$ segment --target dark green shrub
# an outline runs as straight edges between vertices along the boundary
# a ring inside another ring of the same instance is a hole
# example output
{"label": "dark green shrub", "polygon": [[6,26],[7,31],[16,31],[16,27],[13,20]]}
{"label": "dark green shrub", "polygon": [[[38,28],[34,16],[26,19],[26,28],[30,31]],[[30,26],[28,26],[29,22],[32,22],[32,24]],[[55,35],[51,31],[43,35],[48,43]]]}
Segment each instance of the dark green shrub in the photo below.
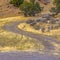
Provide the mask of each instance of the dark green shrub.
{"label": "dark green shrub", "polygon": [[10,3],[17,7],[18,7],[25,1],[23,0],[10,0]]}
{"label": "dark green shrub", "polygon": [[54,0],[53,5],[54,3],[55,7],[53,7],[52,6],[51,11],[56,13],[56,14],[60,13],[60,0]]}
{"label": "dark green shrub", "polygon": [[20,5],[20,9],[24,14],[26,16],[34,16],[39,13],[41,12],[41,8],[40,4],[36,2],[37,3],[33,2],[34,3],[30,2],[26,2],[26,0],[24,3]]}

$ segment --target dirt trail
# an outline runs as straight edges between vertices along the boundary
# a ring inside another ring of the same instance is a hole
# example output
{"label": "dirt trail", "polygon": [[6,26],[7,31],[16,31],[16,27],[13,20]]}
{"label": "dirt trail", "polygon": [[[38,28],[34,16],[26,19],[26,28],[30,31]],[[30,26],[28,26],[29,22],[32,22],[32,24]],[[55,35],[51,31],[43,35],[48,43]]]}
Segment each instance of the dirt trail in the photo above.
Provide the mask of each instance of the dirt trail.
{"label": "dirt trail", "polygon": [[[24,23],[20,21],[20,22],[13,22],[3,27],[3,29],[5,29],[6,30],[14,33],[16,33],[31,37],[32,38],[38,39],[41,43],[43,43],[44,46],[45,46],[46,49],[48,50],[48,53],[47,54],[45,53],[45,54],[41,54],[37,52],[7,52],[7,53],[0,53],[0,60],[60,60],[60,57],[59,57],[60,55],[59,52],[60,50],[59,51],[56,51],[54,52],[54,48],[56,48],[56,47],[51,44],[51,42],[54,42],[58,44],[60,44],[60,42],[54,38],[49,36],[42,36],[43,35],[33,34],[33,33],[25,32],[25,31],[23,31],[17,28],[17,25],[21,23]],[[54,55],[50,55],[48,53],[50,53],[50,51],[52,51],[53,50],[52,54],[53,52],[55,53],[58,54],[56,57],[55,54]],[[57,48],[58,49],[58,48]]]}
{"label": "dirt trail", "polygon": [[54,50],[55,49],[55,45],[54,47],[53,44],[50,42],[56,42],[54,43],[60,44],[60,41],[52,37],[48,36],[44,36],[32,33],[20,30],[21,29],[17,28],[18,24],[22,23],[24,22],[19,21],[21,22],[13,22],[3,27],[3,29],[4,29],[11,32],[20,34],[31,37],[32,38],[36,38],[34,39],[40,40],[40,42],[44,45],[46,49],[50,51],[50,50]]}
{"label": "dirt trail", "polygon": [[53,56],[45,55],[47,54],[43,55],[42,53],[42,55],[37,52],[8,52],[4,53],[0,53],[0,60],[60,60],[59,58]]}

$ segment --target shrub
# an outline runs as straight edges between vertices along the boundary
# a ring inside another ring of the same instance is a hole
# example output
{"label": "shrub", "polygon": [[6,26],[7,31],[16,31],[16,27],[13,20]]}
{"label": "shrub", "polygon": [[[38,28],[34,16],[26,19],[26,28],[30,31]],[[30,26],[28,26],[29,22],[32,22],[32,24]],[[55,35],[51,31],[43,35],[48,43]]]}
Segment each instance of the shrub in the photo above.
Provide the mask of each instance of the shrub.
{"label": "shrub", "polygon": [[55,7],[52,7],[50,11],[51,12],[55,13],[55,15],[59,13],[60,13],[60,0],[54,0],[53,5],[54,3]]}
{"label": "shrub", "polygon": [[23,0],[10,0],[10,3],[17,7],[18,7],[25,1]]}
{"label": "shrub", "polygon": [[39,13],[41,12],[41,8],[39,3],[36,2],[35,4],[35,0],[32,4],[32,2],[27,2],[25,1],[24,3],[20,5],[20,9],[24,14],[26,16],[34,16]]}

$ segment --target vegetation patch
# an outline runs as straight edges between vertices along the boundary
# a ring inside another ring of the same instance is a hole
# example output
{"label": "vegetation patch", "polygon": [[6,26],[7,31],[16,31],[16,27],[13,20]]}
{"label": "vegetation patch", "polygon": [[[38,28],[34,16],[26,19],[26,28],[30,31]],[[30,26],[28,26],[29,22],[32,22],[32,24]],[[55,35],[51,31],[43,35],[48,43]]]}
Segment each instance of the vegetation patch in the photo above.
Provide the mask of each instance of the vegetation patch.
{"label": "vegetation patch", "polygon": [[8,51],[16,51],[25,50],[23,51],[28,50],[26,51],[31,50],[31,51],[34,50],[32,51],[37,50],[43,50],[44,48],[44,46],[40,43],[41,42],[37,40],[23,35],[12,33],[14,32],[9,32],[5,30],[2,29],[3,26],[7,24],[7,25],[12,22],[17,21],[21,21],[16,19],[18,18],[16,16],[15,18],[11,17],[13,18],[0,19],[0,51],[5,51],[3,52]]}
{"label": "vegetation patch", "polygon": [[56,35],[60,35],[60,34],[59,31],[60,33],[60,28],[58,29],[52,30],[51,29],[49,33],[48,31],[46,32],[42,32],[41,30],[37,30],[32,27],[28,24],[24,23],[20,23],[18,26],[18,28],[23,30],[26,31],[31,32],[37,34],[50,35],[51,36]]}
{"label": "vegetation patch", "polygon": [[58,19],[51,17],[48,18],[47,16],[43,16],[42,20],[40,17],[40,19],[32,20],[32,19],[27,21],[24,23],[20,23],[18,26],[18,28],[28,32],[31,32],[35,34],[38,34],[51,36],[55,38],[57,38],[57,40],[60,40],[60,21],[59,23],[60,19]]}

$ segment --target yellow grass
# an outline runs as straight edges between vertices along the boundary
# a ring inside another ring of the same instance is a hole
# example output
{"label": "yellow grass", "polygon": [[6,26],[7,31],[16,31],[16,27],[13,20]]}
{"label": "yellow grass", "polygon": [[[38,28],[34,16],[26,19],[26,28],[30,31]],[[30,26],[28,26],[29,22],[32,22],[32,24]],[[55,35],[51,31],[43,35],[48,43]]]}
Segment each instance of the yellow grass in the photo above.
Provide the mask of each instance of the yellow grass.
{"label": "yellow grass", "polygon": [[60,35],[59,31],[60,33],[60,29],[51,30],[50,32],[44,32],[44,33],[40,31],[42,30],[36,30],[31,26],[30,25],[25,23],[22,23],[18,25],[18,28],[22,29],[22,30],[35,33],[39,34],[50,35]]}
{"label": "yellow grass", "polygon": [[14,51],[16,51],[16,48],[12,47],[3,47],[5,48],[1,47],[0,46],[0,51],[3,52]]}
{"label": "yellow grass", "polygon": [[11,32],[9,32],[5,30],[2,29],[3,26],[7,24],[7,25],[12,22],[16,21],[27,20],[27,18],[22,16],[17,16],[19,17],[12,17],[8,18],[10,17],[6,18],[0,19],[0,50],[1,52],[12,51],[22,51],[20,50],[26,51],[30,51],[28,50],[32,51],[33,50],[34,51],[39,50],[43,50],[44,48],[44,47],[40,42],[40,41],[33,38],[32,38],[22,35]]}
{"label": "yellow grass", "polygon": [[30,25],[25,23],[22,23],[18,25],[18,28],[23,30],[26,31],[31,32],[36,34],[40,34],[53,36],[56,35],[60,35],[60,28],[58,29],[52,30],[49,32],[41,32],[41,30],[36,30],[31,26]]}

